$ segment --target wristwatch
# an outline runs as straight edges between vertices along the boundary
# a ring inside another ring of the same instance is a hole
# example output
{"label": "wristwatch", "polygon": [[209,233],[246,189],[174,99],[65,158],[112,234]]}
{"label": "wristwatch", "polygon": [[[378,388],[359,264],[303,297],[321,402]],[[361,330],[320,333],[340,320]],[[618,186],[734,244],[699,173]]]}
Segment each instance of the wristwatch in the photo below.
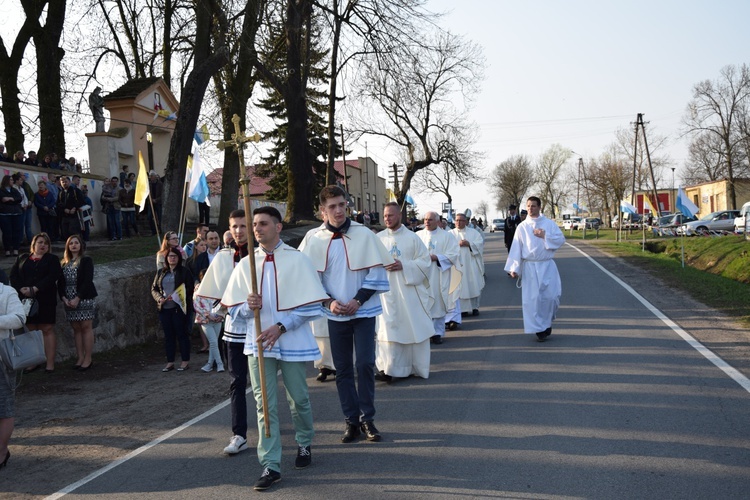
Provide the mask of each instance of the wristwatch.
{"label": "wristwatch", "polygon": [[281,322],[277,322],[276,324],[279,329],[281,334],[282,334],[286,333],[287,329],[286,328]]}

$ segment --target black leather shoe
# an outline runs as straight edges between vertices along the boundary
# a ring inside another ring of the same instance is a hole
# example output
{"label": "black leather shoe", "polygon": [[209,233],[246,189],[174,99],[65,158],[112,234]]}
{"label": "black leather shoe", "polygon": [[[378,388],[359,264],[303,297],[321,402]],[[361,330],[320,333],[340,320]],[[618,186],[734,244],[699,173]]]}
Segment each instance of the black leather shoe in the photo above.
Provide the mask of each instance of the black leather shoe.
{"label": "black leather shoe", "polygon": [[361,434],[359,426],[354,424],[347,423],[346,426],[345,432],[341,439],[342,443],[348,443],[353,441],[357,439]]}
{"label": "black leather shoe", "polygon": [[472,316],[478,316],[479,314],[479,310],[477,309],[473,309],[472,312]]}
{"label": "black leather shoe", "polygon": [[435,335],[431,337],[431,342],[434,344],[442,344],[443,342],[442,337],[439,335]]}
{"label": "black leather shoe", "polygon": [[361,425],[361,429],[365,436],[368,441],[377,442],[381,440],[381,436],[379,432],[372,421],[368,422],[363,422]]}
{"label": "black leather shoe", "polygon": [[393,381],[392,380],[392,376],[385,374],[383,370],[376,372],[374,376],[375,380],[389,382]]}
{"label": "black leather shoe", "polygon": [[319,382],[323,382],[328,378],[326,377],[331,376],[331,375],[335,377],[336,373],[336,371],[328,368],[322,367],[324,368],[320,368],[319,374],[316,378]]}
{"label": "black leather shoe", "polygon": [[469,313],[467,312],[462,312],[461,315],[461,317],[468,317],[469,315]]}
{"label": "black leather shoe", "polygon": [[446,329],[450,331],[453,331],[458,329],[458,323],[454,321],[449,321],[446,325]]}
{"label": "black leather shoe", "polygon": [[545,332],[537,332],[536,334],[537,338],[537,342],[544,342],[546,341],[546,337]]}

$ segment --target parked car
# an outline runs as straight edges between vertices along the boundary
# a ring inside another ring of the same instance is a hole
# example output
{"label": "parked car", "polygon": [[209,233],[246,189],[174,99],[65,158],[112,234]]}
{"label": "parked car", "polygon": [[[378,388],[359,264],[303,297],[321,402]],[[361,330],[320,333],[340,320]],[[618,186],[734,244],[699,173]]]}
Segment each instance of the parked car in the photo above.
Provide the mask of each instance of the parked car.
{"label": "parked car", "polygon": [[682,226],[688,222],[696,221],[696,217],[686,216],[681,213],[678,213],[660,217],[657,224],[652,228],[663,235],[669,235],[682,234]]}
{"label": "parked car", "polygon": [[[625,217],[623,221],[623,229],[640,229],[642,221],[642,216],[638,214],[631,214],[629,218]],[[612,220],[612,226],[615,230],[620,228],[619,220],[619,216],[615,216]]]}
{"label": "parked car", "polygon": [[687,236],[706,233],[710,231],[733,231],[735,226],[734,224],[735,218],[739,216],[740,210],[725,210],[710,213],[698,220],[685,223],[681,226],[684,233]]}
{"label": "parked car", "polygon": [[578,224],[581,220],[581,217],[575,216],[574,216],[563,221],[563,229],[565,230],[576,229]]}
{"label": "parked car", "polygon": [[750,216],[750,202],[747,202],[741,207],[739,215],[735,218],[734,223],[734,228],[735,232],[740,234],[744,233],[745,229],[746,222]]}
{"label": "parked car", "polygon": [[588,217],[582,219],[575,227],[575,229],[582,230],[585,228],[588,229],[598,229],[602,223],[601,219],[593,217]]}
{"label": "parked car", "polygon": [[504,231],[504,219],[493,219],[491,224],[490,227],[490,232],[500,231]]}

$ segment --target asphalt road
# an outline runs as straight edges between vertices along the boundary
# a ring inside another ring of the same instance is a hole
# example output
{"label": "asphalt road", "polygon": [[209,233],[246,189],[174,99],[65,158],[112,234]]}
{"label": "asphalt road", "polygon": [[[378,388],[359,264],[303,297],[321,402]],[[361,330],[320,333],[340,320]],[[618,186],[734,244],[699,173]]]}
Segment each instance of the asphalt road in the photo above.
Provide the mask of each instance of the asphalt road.
{"label": "asphalt road", "polygon": [[563,280],[563,301],[550,341],[537,344],[534,336],[522,334],[520,292],[502,270],[505,254],[500,234],[487,234],[487,280],[480,316],[466,319],[461,331],[450,332],[444,344],[432,348],[432,369],[429,380],[411,378],[390,384],[376,383],[377,424],[385,439],[380,443],[340,444],[343,423],[333,382],[317,383],[311,366],[309,381],[317,432],[312,449],[313,466],[301,472],[293,468],[295,448],[287,404],[281,408],[284,455],[282,481],[264,493],[253,492],[252,485],[261,472],[253,449],[230,458],[220,455],[230,436],[228,407],[220,408],[114,467],[67,489],[67,498],[127,499],[136,498],[174,499],[238,498],[256,494],[289,499],[344,498],[608,498],[658,499],[747,498],[750,493],[750,393],[718,368],[629,292],[577,250],[566,245],[555,258]]}

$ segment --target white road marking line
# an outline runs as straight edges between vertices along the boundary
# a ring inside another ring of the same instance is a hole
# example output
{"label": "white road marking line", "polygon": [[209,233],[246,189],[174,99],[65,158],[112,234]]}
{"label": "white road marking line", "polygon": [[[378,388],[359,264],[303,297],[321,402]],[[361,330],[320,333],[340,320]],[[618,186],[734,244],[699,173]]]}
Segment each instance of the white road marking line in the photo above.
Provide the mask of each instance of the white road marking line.
{"label": "white road marking line", "polygon": [[610,272],[597,262],[590,256],[572,244],[566,242],[566,244],[580,253],[627,291],[647,308],[653,314],[676,333],[692,347],[748,392],[750,393],[750,379],[730,365],[681,328],[631,287],[619,278]]}
{"label": "white road marking line", "polygon": [[[109,471],[166,440],[215,413],[230,404],[230,399],[219,404],[200,415],[162,435],[150,442],[133,451],[121,458],[94,472],[80,480],[65,487],[53,494],[46,497],[45,500],[56,500],[90,482]],[[246,394],[250,394],[251,388],[247,388]]]}

